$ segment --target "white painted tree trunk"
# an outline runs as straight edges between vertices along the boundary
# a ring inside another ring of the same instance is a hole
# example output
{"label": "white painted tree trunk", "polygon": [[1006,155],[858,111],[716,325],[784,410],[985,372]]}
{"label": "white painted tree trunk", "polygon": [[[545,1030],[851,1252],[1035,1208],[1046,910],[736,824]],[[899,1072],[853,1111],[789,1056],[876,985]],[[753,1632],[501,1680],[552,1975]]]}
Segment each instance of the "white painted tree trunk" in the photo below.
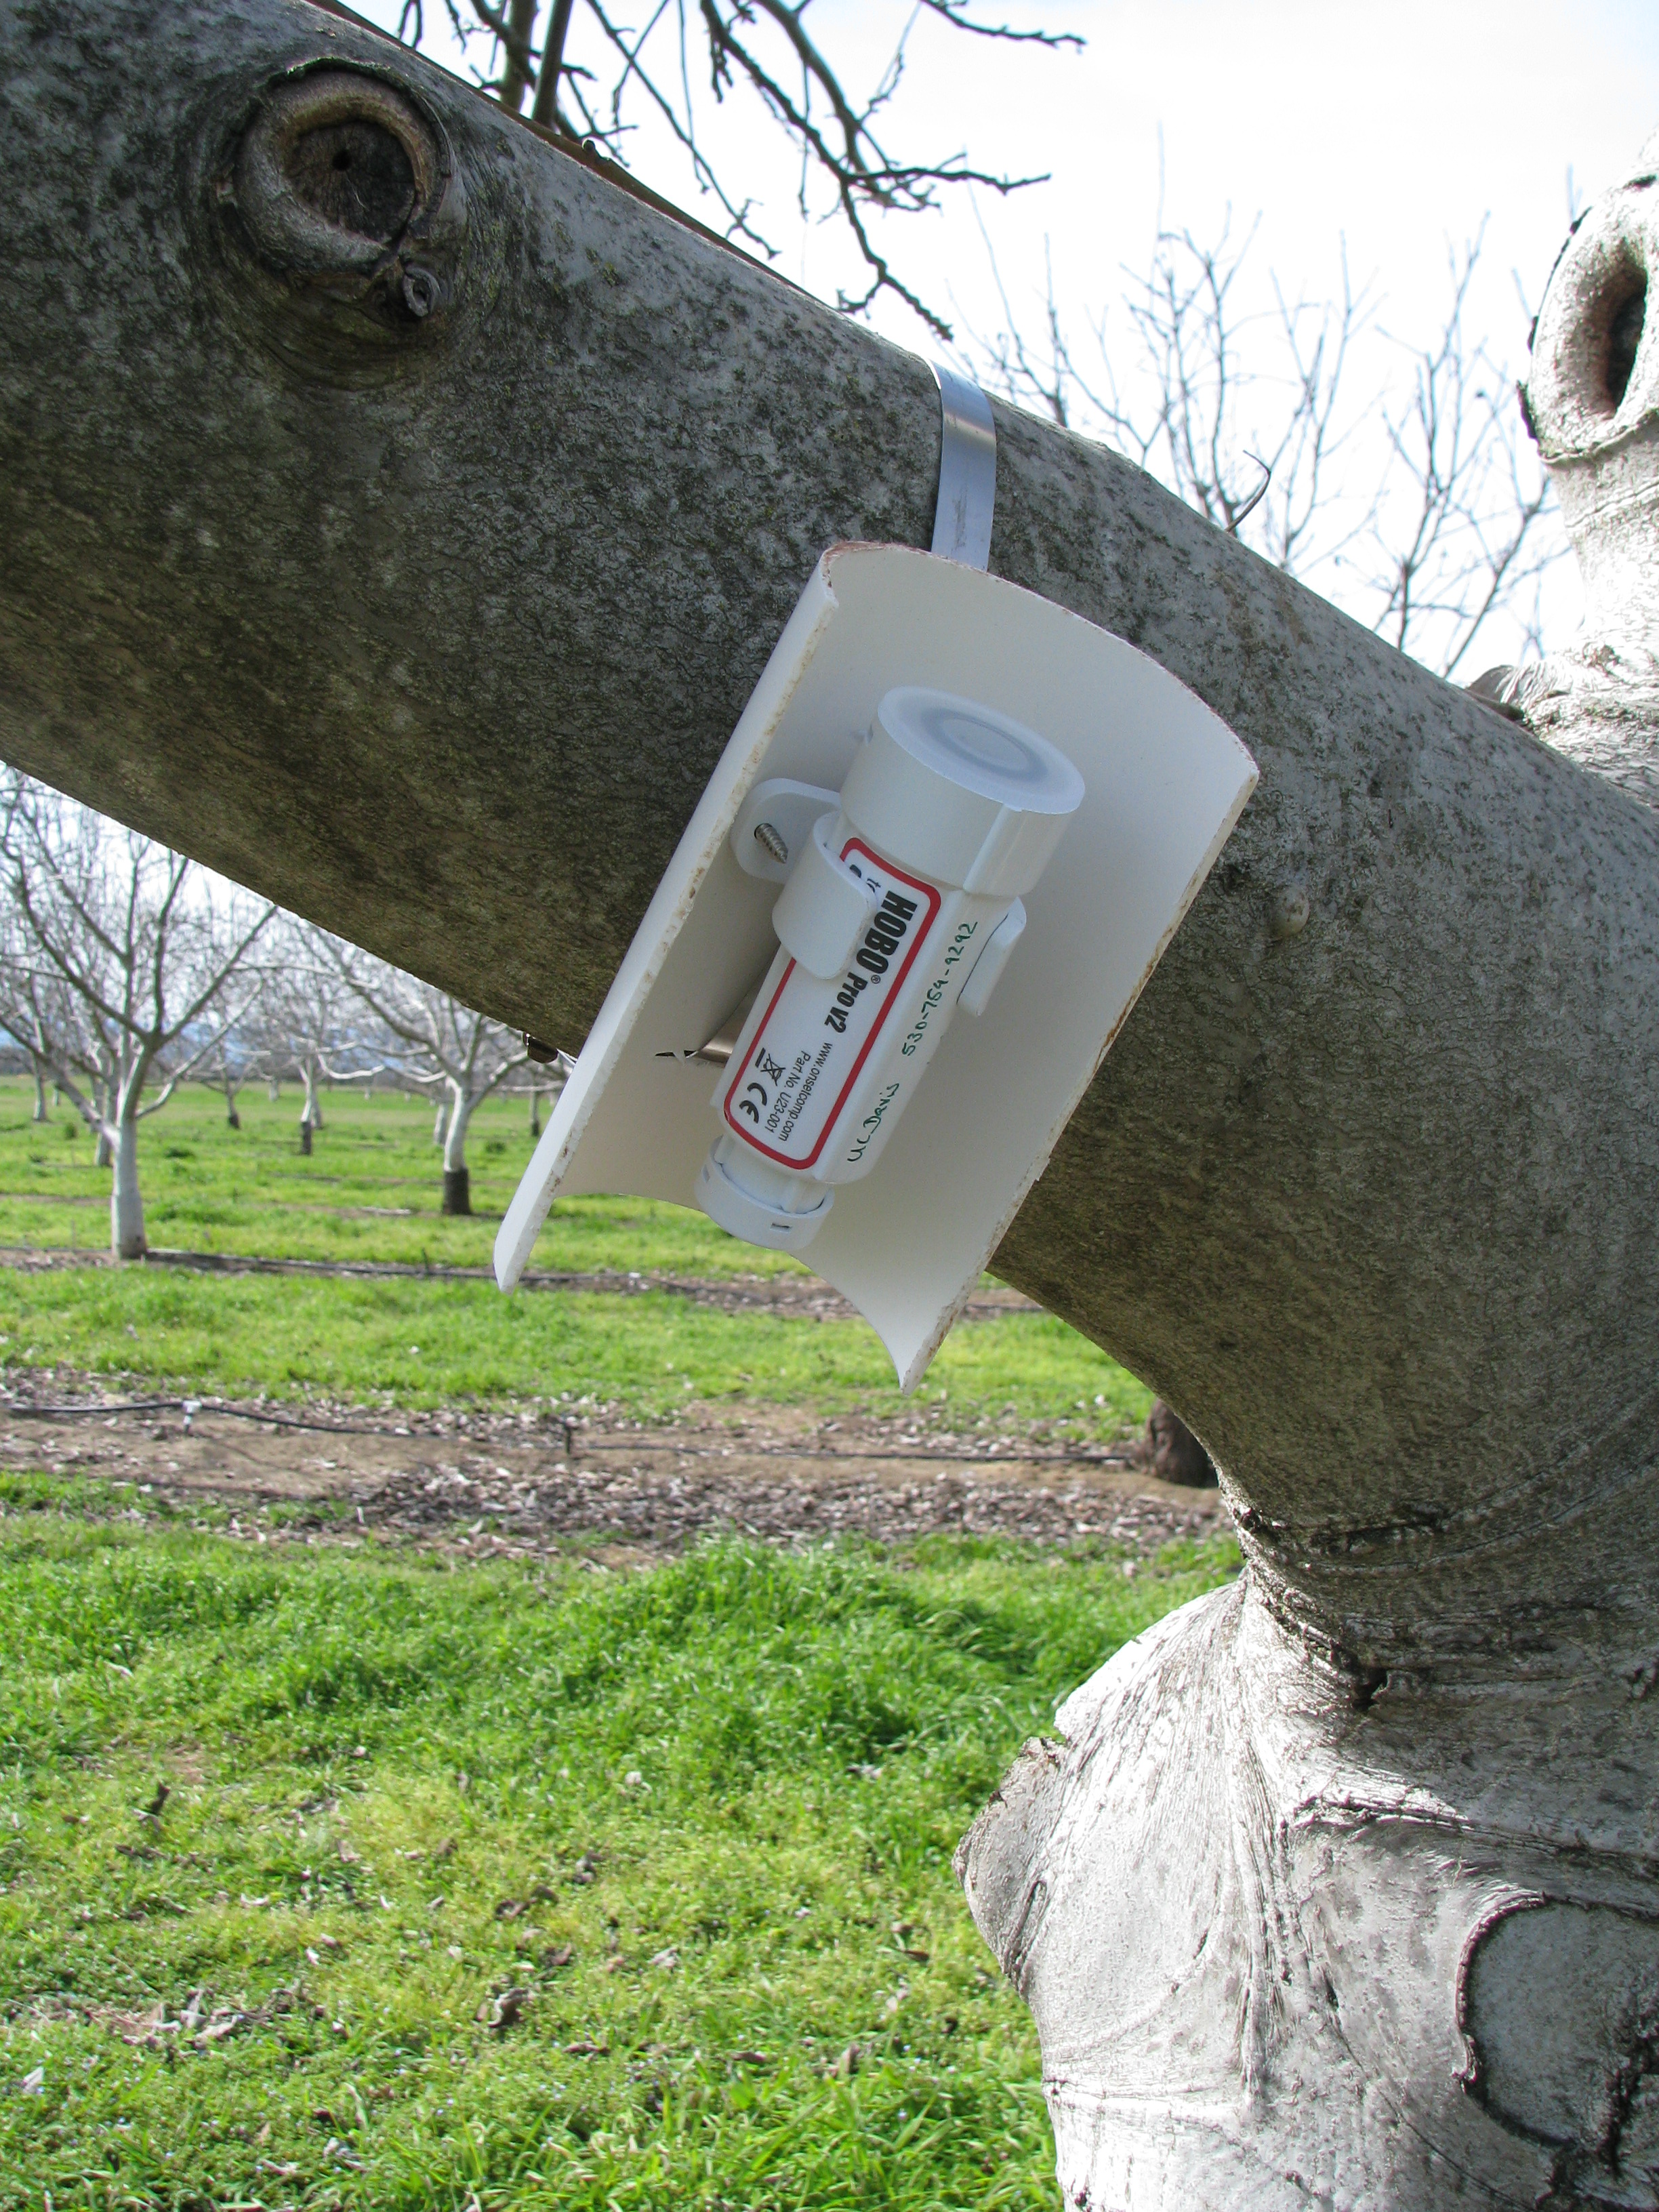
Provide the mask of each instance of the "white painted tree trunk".
{"label": "white painted tree trunk", "polygon": [[137,1121],[129,1115],[105,1130],[112,1153],[112,1176],[111,1199],[111,1249],[119,1260],[142,1260],[146,1249],[143,1210],[138,1177]]}
{"label": "white painted tree trunk", "polygon": [[1308,2207],[1651,2207],[1659,2186],[1659,2111],[1649,2086],[1659,1948],[1651,1871],[1654,1730],[1644,1672],[1548,1669],[1532,1680],[1487,1668],[1455,1679],[1355,1684],[1276,1616],[1272,1594],[1251,1577],[1179,1612],[1130,1645],[1058,1711],[1059,1741],[1030,1746],[957,1854],[974,1916],[1035,2014],[1066,2203],[1100,2212],[1308,2212]]}
{"label": "white painted tree trunk", "polygon": [[319,1074],[316,1065],[310,1058],[304,1058],[300,1063],[304,1092],[301,1120],[313,1131],[320,1131],[324,1126],[320,1098]]}
{"label": "white painted tree trunk", "polygon": [[35,1094],[31,1120],[40,1124],[49,1120],[49,1115],[43,1066],[40,1060],[37,1058],[32,1060]]}
{"label": "white painted tree trunk", "polygon": [[444,1168],[447,1173],[454,1173],[466,1169],[465,1147],[471,1115],[477,1102],[461,1085],[452,1085],[448,1118],[444,1139]]}
{"label": "white painted tree trunk", "polygon": [[444,1147],[446,1141],[446,1132],[449,1113],[449,1100],[441,1093],[435,1103],[432,1141],[435,1146]]}
{"label": "white painted tree trunk", "polygon": [[450,1082],[449,1113],[444,1146],[442,1211],[448,1215],[470,1215],[470,1176],[465,1158],[465,1145],[471,1114],[477,1102],[463,1084]]}
{"label": "white painted tree trunk", "polygon": [[[1525,701],[1560,750],[1434,679],[1193,515],[1115,454],[999,404],[994,571],[1135,641],[1237,728],[1262,769],[1254,801],[1008,1233],[997,1267],[1153,1385],[1216,1458],[1248,1559],[1246,1579],[1133,1645],[1063,1709],[1066,1742],[1024,1759],[964,1848],[969,1901],[1036,2014],[1067,2199],[1100,2212],[1320,2204],[1380,2212],[1658,2203],[1653,2100],[1659,2076],[1659,823],[1649,811],[1653,622],[1609,586],[1653,532],[1658,347],[1644,334],[1626,395],[1610,397],[1614,331],[1659,255],[1645,183],[1578,234],[1540,319],[1534,399],[1547,453],[1615,620]],[[580,1038],[815,559],[837,537],[928,543],[939,459],[939,398],[927,368],[649,206],[597,160],[560,151],[356,22],[281,0],[86,0],[0,15],[0,163],[22,250],[0,257],[0,739],[8,757],[542,1038]],[[361,127],[398,138],[426,198],[375,241],[331,227],[271,130],[270,86],[332,117],[367,72]],[[530,518],[559,534],[557,563],[529,556]],[[316,798],[316,731],[327,731],[331,803]],[[1272,921],[1293,894],[1310,920],[1287,941]],[[169,641],[192,639],[192,684],[179,686]],[[359,74],[297,94],[308,64]]]}

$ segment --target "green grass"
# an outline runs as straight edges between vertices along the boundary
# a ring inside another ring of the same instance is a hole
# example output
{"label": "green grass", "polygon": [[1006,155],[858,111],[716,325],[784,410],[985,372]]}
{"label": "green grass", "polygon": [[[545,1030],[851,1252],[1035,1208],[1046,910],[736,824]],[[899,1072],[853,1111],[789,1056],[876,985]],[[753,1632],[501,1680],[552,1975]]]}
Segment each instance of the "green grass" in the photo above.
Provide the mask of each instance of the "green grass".
{"label": "green grass", "polygon": [[[298,1150],[299,1093],[290,1086],[274,1104],[259,1085],[239,1093],[240,1131],[228,1128],[222,1097],[191,1085],[140,1127],[139,1155],[148,1237],[152,1244],[210,1252],[331,1260],[380,1260],[488,1267],[497,1224],[533,1151],[525,1099],[489,1100],[476,1112],[467,1143],[474,1216],[457,1218],[441,1214],[441,1158],[432,1141],[432,1105],[398,1094],[324,1093],[325,1125],[307,1158]],[[94,1164],[94,1144],[66,1104],[44,1125],[32,1122],[33,1084],[0,1079],[0,1245],[107,1249],[109,1174]],[[635,1271],[704,1278],[802,1272],[795,1260],[736,1242],[696,1210],[636,1199],[589,1197],[556,1202],[532,1264],[566,1272]]]}
{"label": "green grass", "polygon": [[[135,1269],[0,1274],[0,1355],[30,1365],[65,1362],[120,1381],[158,1382],[222,1395],[316,1391],[360,1403],[386,1393],[402,1404],[430,1405],[463,1396],[484,1401],[550,1395],[611,1404],[653,1419],[691,1403],[811,1404],[827,1414],[858,1407],[880,1414],[901,1410],[890,1359],[864,1323],[757,1312],[724,1313],[669,1292],[618,1295],[526,1292],[507,1300],[485,1285],[402,1279],[374,1281],[216,1276]],[[1000,1419],[1049,1422],[1056,1433],[1112,1435],[1144,1419],[1148,1395],[1088,1341],[1047,1315],[1011,1314],[958,1328],[948,1340],[919,1394],[930,1414],[969,1428]]]}
{"label": "green grass", "polygon": [[[1052,2153],[1030,2023],[978,1942],[950,1870],[951,1850],[1023,1738],[1127,1636],[1237,1568],[1231,1545],[1177,1547],[1131,1577],[1118,1557],[934,1538],[894,1555],[853,1546],[786,1555],[726,1543],[626,1575],[569,1561],[487,1566],[359,1540],[343,1504],[262,1512],[257,1546],[228,1539],[228,1505],[162,1503],[128,1483],[0,1474],[0,2212],[623,2212],[1053,2208]],[[668,1293],[533,1292],[505,1301],[482,1280],[297,1278],[92,1267],[0,1273],[0,1361],[92,1370],[114,1385],[412,1405],[556,1397],[658,1419],[685,1407],[898,1413],[887,1358],[861,1322],[717,1309]],[[471,1146],[477,1218],[444,1219],[426,1108],[336,1094],[310,1159],[296,1148],[297,1097],[245,1097],[240,1132],[198,1091],[146,1124],[141,1144],[151,1242],[204,1251],[486,1267],[495,1221],[531,1150],[520,1103],[484,1109]],[[1094,1347],[1049,1316],[1012,1312],[954,1332],[910,1416],[960,1431],[1013,1421],[1042,1434],[1112,1434],[1144,1418],[1147,1394]],[[538,1262],[562,1271],[726,1278],[795,1267],[737,1243],[689,1209],[592,1198],[556,1207]],[[27,1085],[0,1083],[0,1243],[105,1246],[108,1177],[67,1116],[32,1125]]]}
{"label": "green grass", "polygon": [[[337,1399],[427,1406],[461,1397],[489,1401],[550,1395],[608,1405],[646,1419],[696,1402],[742,1407],[809,1403],[824,1413],[902,1412],[888,1355],[863,1322],[750,1310],[729,1315],[670,1293],[527,1291],[503,1299],[490,1283],[409,1278],[342,1279],[220,1275],[131,1267],[0,1273],[0,1357],[27,1365],[66,1364],[112,1379],[221,1395],[321,1393]],[[336,1095],[310,1159],[297,1152],[295,1098],[271,1106],[262,1091],[241,1099],[242,1130],[229,1131],[216,1096],[191,1091],[143,1126],[148,1225],[153,1243],[283,1257],[409,1259],[485,1266],[495,1218],[449,1220],[436,1212],[440,1182],[428,1108],[403,1098]],[[1014,1312],[957,1328],[930,1370],[918,1397],[929,1419],[954,1429],[1046,1423],[1053,1435],[1110,1438],[1144,1423],[1151,1395],[1094,1346],[1052,1316]],[[696,1212],[638,1200],[585,1198],[556,1205],[537,1261],[565,1272],[666,1273],[708,1279],[798,1264],[736,1243]],[[29,1086],[0,1084],[0,1243],[105,1243],[108,1178],[64,1113],[43,1127],[28,1121]],[[521,1102],[482,1109],[473,1142],[477,1203],[500,1208],[530,1153]],[[358,1218],[337,1209],[394,1200],[418,1209],[408,1218]]]}
{"label": "green grass", "polygon": [[[846,1548],[787,1557],[720,1545],[637,1575],[463,1566],[365,1551],[252,1548],[176,1528],[88,1523],[78,1486],[31,1476],[6,1485],[0,1557],[6,1672],[0,1744],[0,2207],[132,2212],[283,2206],[422,2212],[657,2208],[1053,2207],[1052,2154],[1028,2016],[993,1972],[949,1871],[951,1848],[1021,1740],[1123,1638],[1232,1570],[1231,1547],[1180,1551],[1129,1581],[1121,1564],[934,1539],[901,1558]],[[198,1991],[197,2022],[247,2015],[222,2041],[155,2028],[151,2047],[120,2038],[183,2014]],[[517,2023],[492,2029],[490,2002],[507,1988],[526,1991]],[[173,1791],[158,1821],[139,1817],[162,1778]]]}

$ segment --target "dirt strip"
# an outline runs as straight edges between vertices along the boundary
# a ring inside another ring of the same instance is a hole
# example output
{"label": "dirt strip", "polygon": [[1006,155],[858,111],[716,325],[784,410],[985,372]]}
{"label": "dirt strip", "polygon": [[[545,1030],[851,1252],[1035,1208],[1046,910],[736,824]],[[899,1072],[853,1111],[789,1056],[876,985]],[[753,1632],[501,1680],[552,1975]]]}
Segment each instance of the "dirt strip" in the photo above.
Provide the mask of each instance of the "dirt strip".
{"label": "dirt strip", "polygon": [[639,1424],[589,1409],[383,1413],[362,1407],[204,1402],[193,1411],[125,1412],[88,1376],[11,1369],[0,1389],[0,1465],[123,1484],[180,1512],[210,1506],[229,1511],[231,1532],[253,1540],[361,1540],[366,1534],[441,1546],[477,1557],[578,1548],[594,1555],[665,1553],[721,1529],[789,1544],[853,1533],[888,1544],[943,1530],[1012,1537],[1055,1546],[1112,1544],[1144,1555],[1175,1538],[1224,1533],[1231,1524],[1218,1493],[1172,1487],[1141,1473],[1127,1448],[1073,1447],[1012,1430],[959,1435],[942,1428],[853,1416],[827,1422],[794,1408],[686,1407],[672,1422]]}

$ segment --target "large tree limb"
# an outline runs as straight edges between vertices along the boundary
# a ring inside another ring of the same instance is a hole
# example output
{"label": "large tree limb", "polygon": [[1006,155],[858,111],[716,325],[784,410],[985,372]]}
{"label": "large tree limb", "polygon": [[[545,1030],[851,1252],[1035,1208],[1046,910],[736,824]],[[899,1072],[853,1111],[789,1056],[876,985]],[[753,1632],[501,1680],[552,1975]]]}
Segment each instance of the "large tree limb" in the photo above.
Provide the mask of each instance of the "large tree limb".
{"label": "large tree limb", "polygon": [[[1162,1772],[1173,1822],[1163,1844],[1242,1877],[1306,1804],[1338,1899],[1313,1938],[1310,1875],[1283,1857],[1213,1937],[1267,2008],[1204,2079],[1225,2125],[1176,2112],[1169,2047],[1138,2057],[1147,2139],[1087,2081],[1103,2046],[1046,2017],[1049,2061],[1096,2118],[1060,2130],[1069,2180],[1109,2203],[1270,2202],[1304,2111],[1334,2199],[1407,2204],[1523,2197],[1554,2154],[1442,2065],[1456,2038],[1480,1903],[1443,1871],[1455,1851],[1494,1883],[1652,1911],[1652,1706],[1626,1693],[1650,1660],[1659,1409],[1650,1352],[1659,1318],[1656,819],[1634,796],[1403,659],[1097,447],[1001,408],[995,569],[1127,635],[1196,690],[1251,745],[1263,780],[1243,823],[1010,1235],[998,1264],[1158,1387],[1221,1463],[1251,1565],[1243,1596],[1182,1620],[1103,1692],[1117,1746],[1090,1817],[1102,1849]],[[927,542],[939,453],[938,398],[927,368],[597,178],[441,74],[339,20],[282,0],[154,9],[131,0],[28,0],[3,19],[0,88],[12,223],[0,325],[0,746],[10,759],[538,1036],[576,1043],[815,556],[837,537]],[[403,143],[416,205],[365,249],[276,193],[315,88],[267,105],[262,172],[244,137],[276,73],[319,58],[372,70],[361,126]],[[1396,1987],[1397,2033],[1377,2057],[1297,2074],[1308,2047]],[[1114,1973],[1156,1972],[1169,1932],[1150,1905],[1121,1934]],[[1302,2009],[1249,1948],[1268,1897]],[[1393,1953],[1370,1936],[1386,1925],[1440,1911],[1444,1941]],[[1363,1741],[1376,1787],[1336,1816]],[[1388,1871],[1370,1810],[1401,1809]]]}

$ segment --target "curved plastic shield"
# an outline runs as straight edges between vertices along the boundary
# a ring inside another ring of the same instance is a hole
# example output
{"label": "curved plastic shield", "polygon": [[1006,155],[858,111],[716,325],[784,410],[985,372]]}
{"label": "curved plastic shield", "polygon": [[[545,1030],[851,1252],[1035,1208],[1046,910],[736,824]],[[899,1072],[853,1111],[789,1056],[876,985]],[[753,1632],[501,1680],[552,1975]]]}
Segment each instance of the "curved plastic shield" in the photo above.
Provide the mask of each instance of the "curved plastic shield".
{"label": "curved plastic shield", "polygon": [[983,702],[1041,732],[1072,759],[1084,777],[1085,799],[1027,905],[1025,928],[982,1015],[956,1020],[877,1169],[843,1188],[811,1248],[811,1265],[870,1321],[891,1354],[902,1389],[915,1387],[973,1288],[1237,821],[1257,779],[1254,762],[1231,730],[1175,678],[1125,641],[1045,599],[976,569],[906,548],[842,544],[822,556],[663,878],[501,1228],[494,1252],[498,1282],[514,1287],[556,1194],[611,1191],[688,1203],[717,1124],[710,1103],[716,1069],[699,1054],[769,964],[777,883],[738,867],[728,834],[752,785],[775,777],[837,790],[879,698],[896,684],[927,684]]}

